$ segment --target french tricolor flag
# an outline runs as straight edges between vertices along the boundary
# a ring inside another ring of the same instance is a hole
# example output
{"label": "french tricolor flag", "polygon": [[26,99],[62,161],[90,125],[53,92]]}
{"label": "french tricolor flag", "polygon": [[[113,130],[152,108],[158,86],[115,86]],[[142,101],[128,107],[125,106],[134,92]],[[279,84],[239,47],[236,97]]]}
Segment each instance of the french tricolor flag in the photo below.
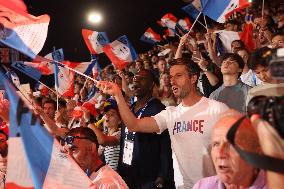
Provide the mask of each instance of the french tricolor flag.
{"label": "french tricolor flag", "polygon": [[241,12],[246,8],[251,6],[251,2],[248,1],[250,0],[239,0],[239,4],[237,8],[230,12],[229,12],[225,15],[225,19],[227,19],[236,12]]}
{"label": "french tricolor flag", "polygon": [[224,23],[230,14],[237,10],[243,9],[249,6],[250,6],[249,0],[222,0],[222,3],[220,3],[220,0],[209,0],[204,8],[203,13],[212,19],[220,23]]}
{"label": "french tricolor flag", "polygon": [[149,27],[141,37],[140,40],[141,40],[147,43],[154,44],[161,41],[161,36],[153,31],[153,29]]}
{"label": "french tricolor flag", "polygon": [[27,106],[18,95],[10,82],[6,80],[2,73],[0,73],[0,80],[5,87],[10,103],[10,122],[14,124],[10,124],[8,161],[6,183],[5,189],[39,189],[43,188],[47,189],[56,188],[64,189],[91,188],[96,188],[88,177],[69,155],[66,153],[62,152],[62,148],[55,138],[53,138],[44,127],[40,125],[40,121],[35,116],[27,107]]}
{"label": "french tricolor flag", "polygon": [[85,29],[82,29],[82,35],[87,46],[91,54],[99,54],[103,53],[103,47],[110,42],[105,32],[101,32],[93,31]]}
{"label": "french tricolor flag", "polygon": [[[25,61],[21,62],[17,62],[14,64],[12,64],[12,66],[19,70],[18,68],[26,68],[19,71],[21,71],[29,75],[38,77],[38,74],[42,75],[50,75],[54,73],[54,64],[52,63],[52,59],[53,60],[61,62],[65,59],[64,58],[63,49],[59,49],[54,51],[53,52],[48,54],[43,58],[39,61],[34,60],[33,62],[27,62]],[[34,70],[38,70],[38,72],[37,72]],[[35,69],[31,69],[31,67],[33,68]]]}
{"label": "french tricolor flag", "polygon": [[185,17],[184,19],[180,19],[177,24],[176,27],[180,29],[185,33],[187,33],[190,29],[192,26],[192,24],[190,20],[188,19],[190,18]]}
{"label": "french tricolor flag", "polygon": [[218,45],[217,48],[220,53],[229,52],[231,52],[231,43],[235,40],[239,40],[243,41],[246,47],[249,51],[253,51],[255,48],[255,43],[252,37],[253,33],[253,28],[252,24],[245,24],[242,32],[238,32],[222,30],[217,31],[213,32],[217,34],[217,41],[216,45]]}
{"label": "french tricolor flag", "polygon": [[87,75],[90,75],[92,72],[92,70],[94,66],[97,63],[93,61],[89,62],[75,62],[67,61],[63,61],[63,64],[78,71]]}
{"label": "french tricolor flag", "polygon": [[74,78],[75,76],[74,71],[72,71],[66,68],[64,65],[58,64],[57,65],[55,62],[54,67],[55,87],[59,94],[60,94],[65,97],[73,97],[74,95]]}
{"label": "french tricolor flag", "polygon": [[92,54],[91,56],[91,60],[94,64],[93,68],[92,69],[92,73],[93,79],[97,80],[101,80],[100,75],[100,74],[102,70],[97,59],[96,55]]}
{"label": "french tricolor flag", "polygon": [[28,62],[24,61],[23,64],[27,66],[32,67],[36,69],[43,75],[49,75],[54,73],[53,68],[54,66],[51,61],[47,61],[35,62]]}
{"label": "french tricolor flag", "polygon": [[0,23],[3,27],[0,36],[0,42],[6,45],[19,51],[33,59],[34,59],[41,50],[45,42],[47,35],[48,27],[50,19],[48,15],[44,15],[37,17],[30,15],[26,12],[26,7],[22,1],[18,0],[0,0],[0,10],[1,14],[0,19]]}
{"label": "french tricolor flag", "polygon": [[163,27],[166,27],[170,29],[175,30],[175,27],[178,20],[172,13],[168,13],[166,14],[161,18],[161,22],[160,22]]}
{"label": "french tricolor flag", "polygon": [[175,36],[175,32],[174,31],[170,29],[166,29],[164,32],[165,36],[168,37],[174,37]]}
{"label": "french tricolor flag", "polygon": [[203,5],[205,5],[206,4],[208,0],[194,0],[192,1],[187,5],[183,7],[182,6],[182,10],[186,12],[192,19],[196,19],[198,15],[202,9]]}
{"label": "french tricolor flag", "polygon": [[12,62],[11,66],[16,69],[27,75],[37,81],[40,80],[42,74],[41,73],[39,70],[33,67],[25,65],[24,62],[20,61],[14,61],[16,62]]}
{"label": "french tricolor flag", "polygon": [[138,56],[132,45],[125,35],[123,35],[114,41],[105,46],[104,47],[103,49],[105,53],[111,61],[112,63],[116,68],[116,69],[123,70],[128,63],[135,61]]}

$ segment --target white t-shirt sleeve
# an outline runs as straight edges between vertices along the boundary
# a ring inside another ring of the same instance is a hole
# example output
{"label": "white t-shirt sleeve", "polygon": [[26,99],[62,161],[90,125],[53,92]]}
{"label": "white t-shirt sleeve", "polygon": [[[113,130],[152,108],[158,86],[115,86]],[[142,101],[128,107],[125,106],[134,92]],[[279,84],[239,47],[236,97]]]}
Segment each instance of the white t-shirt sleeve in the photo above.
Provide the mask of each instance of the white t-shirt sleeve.
{"label": "white t-shirt sleeve", "polygon": [[167,113],[168,111],[166,110],[168,109],[164,110],[154,116],[152,116],[155,120],[159,128],[159,132],[157,132],[157,134],[161,134],[163,131],[167,129]]}

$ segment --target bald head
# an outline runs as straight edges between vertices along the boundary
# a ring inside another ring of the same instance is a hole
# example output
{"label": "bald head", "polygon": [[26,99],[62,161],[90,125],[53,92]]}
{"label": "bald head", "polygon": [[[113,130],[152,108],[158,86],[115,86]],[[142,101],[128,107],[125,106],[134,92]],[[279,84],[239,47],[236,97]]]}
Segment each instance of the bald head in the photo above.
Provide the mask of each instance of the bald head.
{"label": "bald head", "polygon": [[[251,124],[250,120],[246,117],[242,122],[237,131],[235,137],[235,142],[239,147],[248,151],[250,151],[257,152],[260,148],[260,147],[257,134]],[[223,115],[214,126],[213,128],[213,132],[217,130],[222,130],[227,134],[232,125],[237,122],[240,118],[244,116],[244,115],[232,109],[231,109],[227,111],[226,111]]]}

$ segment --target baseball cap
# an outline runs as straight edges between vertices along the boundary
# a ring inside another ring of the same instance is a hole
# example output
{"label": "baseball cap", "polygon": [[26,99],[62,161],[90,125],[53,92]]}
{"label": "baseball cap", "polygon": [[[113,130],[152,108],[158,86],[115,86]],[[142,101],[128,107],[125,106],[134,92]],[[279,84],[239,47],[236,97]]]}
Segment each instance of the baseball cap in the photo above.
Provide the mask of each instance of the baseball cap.
{"label": "baseball cap", "polygon": [[111,109],[116,109],[114,110],[118,111],[118,107],[116,101],[114,99],[110,98],[109,99],[108,98],[104,104],[104,112],[106,112],[110,110]]}

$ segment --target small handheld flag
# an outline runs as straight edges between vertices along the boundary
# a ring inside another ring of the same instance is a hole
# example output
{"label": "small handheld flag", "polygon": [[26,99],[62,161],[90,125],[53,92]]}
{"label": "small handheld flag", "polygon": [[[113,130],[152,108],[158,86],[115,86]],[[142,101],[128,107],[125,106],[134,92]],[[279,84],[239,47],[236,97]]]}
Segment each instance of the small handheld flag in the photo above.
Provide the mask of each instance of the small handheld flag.
{"label": "small handheld flag", "polygon": [[119,38],[111,43],[110,43],[103,48],[103,49],[105,53],[112,62],[115,67],[120,70],[124,69],[127,64],[133,61],[138,57],[132,45],[125,35],[120,37]]}
{"label": "small handheld flag", "polygon": [[105,32],[100,32],[88,30],[86,29],[82,29],[82,34],[85,42],[91,54],[98,54],[103,53],[103,49],[102,49],[105,45],[109,43],[109,40]]}

